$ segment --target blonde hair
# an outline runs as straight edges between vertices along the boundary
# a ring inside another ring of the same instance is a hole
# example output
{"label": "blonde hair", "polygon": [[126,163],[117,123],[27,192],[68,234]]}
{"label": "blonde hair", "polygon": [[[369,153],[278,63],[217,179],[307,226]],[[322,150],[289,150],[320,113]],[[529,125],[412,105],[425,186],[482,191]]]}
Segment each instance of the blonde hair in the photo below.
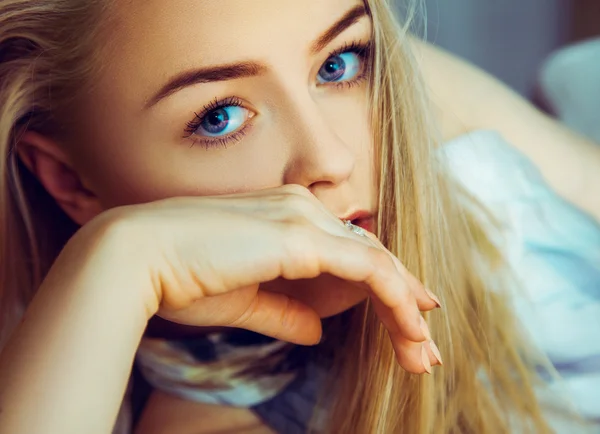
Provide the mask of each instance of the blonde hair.
{"label": "blonde hair", "polygon": [[[407,374],[398,365],[386,334],[368,302],[355,310],[347,336],[336,351],[342,355],[334,368],[337,373],[327,431],[338,434],[406,432],[411,434],[490,433],[509,433],[515,420],[524,432],[548,432],[534,393],[535,370],[526,342],[521,340],[502,287],[504,272],[501,257],[473,217],[469,199],[452,182],[436,155],[425,95],[409,45],[408,26],[399,27],[386,0],[365,0],[373,20],[375,47],[372,63],[371,96],[380,190],[379,235],[384,243],[418,278],[440,295],[445,309],[428,315],[431,328],[444,356],[445,367],[426,377]],[[95,66],[94,45],[103,33],[98,17],[105,12],[109,0],[4,0],[0,6],[0,152],[7,157],[0,164],[0,212],[2,245],[0,255],[0,346],[12,331],[60,248],[75,229],[27,171],[21,168],[14,151],[22,132],[29,129],[52,135],[61,135],[57,113],[68,109],[69,97],[84,87]]]}

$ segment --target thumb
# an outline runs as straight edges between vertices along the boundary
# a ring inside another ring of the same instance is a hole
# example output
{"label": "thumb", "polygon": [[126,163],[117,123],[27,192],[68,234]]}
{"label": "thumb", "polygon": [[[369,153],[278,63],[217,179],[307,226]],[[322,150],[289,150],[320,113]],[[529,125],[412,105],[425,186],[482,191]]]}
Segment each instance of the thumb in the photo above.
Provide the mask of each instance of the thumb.
{"label": "thumb", "polygon": [[249,287],[221,295],[199,299],[186,308],[174,311],[162,309],[157,314],[167,320],[186,325],[200,327],[217,327],[221,326],[241,328],[249,330],[281,340],[302,345],[314,345],[320,341],[322,332],[321,319],[315,311],[306,305],[286,295],[257,289]]}
{"label": "thumb", "polygon": [[251,305],[240,317],[228,325],[249,330],[278,339],[302,345],[313,345],[319,343],[322,333],[321,319],[313,309],[295,299],[283,294],[259,290],[256,294]]}

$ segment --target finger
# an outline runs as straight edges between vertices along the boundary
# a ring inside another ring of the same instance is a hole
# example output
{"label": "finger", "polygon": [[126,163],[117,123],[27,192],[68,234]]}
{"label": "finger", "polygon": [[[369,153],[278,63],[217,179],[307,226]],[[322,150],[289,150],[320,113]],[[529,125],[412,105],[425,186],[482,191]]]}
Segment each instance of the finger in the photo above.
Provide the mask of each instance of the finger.
{"label": "finger", "polygon": [[284,294],[275,293],[259,290],[251,303],[243,313],[229,322],[221,325],[247,329],[281,340],[304,345],[313,345],[320,342],[322,334],[321,319],[314,310],[302,303]]}
{"label": "finger", "polygon": [[[420,327],[420,312],[417,306],[415,298],[405,281],[399,274],[388,254],[380,249],[360,243],[345,237],[324,236],[316,231],[301,231],[294,240],[294,245],[290,247],[291,253],[288,258],[289,262],[284,261],[282,265],[282,277],[293,279],[311,277],[323,273],[328,273],[346,280],[365,283],[371,295],[375,297],[392,312],[395,324],[406,337],[414,341],[424,341],[425,337]],[[298,261],[306,261],[306,257],[314,258],[319,269],[310,276],[298,275],[299,272],[310,272],[298,269]]]}
{"label": "finger", "polygon": [[409,372],[419,374],[428,373],[432,373],[432,364],[428,352],[423,343],[413,342],[398,334],[391,334],[390,337],[392,345],[396,354],[397,361],[403,368]]}
{"label": "finger", "polygon": [[160,316],[170,321],[197,327],[216,326],[233,327],[246,329],[281,340],[302,345],[313,345],[319,342],[321,338],[321,319],[315,311],[302,303],[285,295],[250,288],[233,291],[222,295],[201,298],[186,308],[159,312]]}
{"label": "finger", "polygon": [[417,309],[417,318],[409,317],[399,318],[398,314],[384,304],[378,299],[373,296],[371,301],[374,309],[378,317],[390,335],[399,335],[403,333],[403,330],[413,322],[418,322],[421,333],[419,339],[410,339],[415,342],[425,342],[430,334],[427,324],[423,324],[423,319]]}
{"label": "finger", "polygon": [[351,237],[360,242],[366,244],[370,241],[348,230],[345,222],[333,213],[306,188],[298,185],[288,184],[283,191],[290,197],[290,200],[288,208],[293,210],[300,215],[310,224],[318,227],[333,235]]}
{"label": "finger", "polygon": [[[443,363],[442,357],[438,347],[433,340],[429,328],[425,319],[420,317],[421,329],[426,337],[425,342],[416,342],[423,344],[429,356],[431,365],[442,365]],[[399,330],[395,329],[392,316],[381,303],[376,300],[372,300],[373,306],[378,316],[390,332],[390,337],[399,335]],[[417,357],[421,357],[422,355],[418,353]],[[418,359],[415,363],[419,363]]]}
{"label": "finger", "polygon": [[431,365],[439,364],[437,359],[428,356],[427,364],[424,361],[424,354],[419,350],[419,346],[427,345],[428,350],[429,347],[427,339],[431,339],[429,329],[424,319],[421,316],[421,327],[426,339],[424,342],[416,342],[406,339],[401,333],[398,327],[395,326],[393,316],[391,312],[377,300],[372,300],[373,306],[378,316],[388,331],[388,333],[398,361],[401,366],[408,371],[414,373],[421,373],[430,371]]}
{"label": "finger", "polygon": [[423,311],[427,311],[441,307],[441,303],[438,297],[425,287],[420,280],[410,273],[398,258],[390,252],[385,247],[375,235],[365,230],[366,237],[376,246],[388,252],[396,268],[406,281],[408,285],[413,292],[420,310]]}
{"label": "finger", "polygon": [[441,366],[443,365],[443,361],[441,353],[439,349],[433,340],[431,340],[423,344],[426,350],[432,366],[440,365]]}
{"label": "finger", "polygon": [[348,228],[345,223],[331,215],[337,222],[331,224],[336,229],[336,232],[361,242],[366,243],[380,249],[388,254],[392,260],[398,272],[406,281],[409,287],[413,292],[417,301],[420,311],[427,311],[441,307],[441,303],[438,297],[429,290],[411,273],[410,273],[397,257],[390,252],[380,241],[375,234],[363,229],[363,235],[358,234]]}
{"label": "finger", "polygon": [[341,221],[331,214],[332,219],[329,219],[330,225],[327,229],[332,232],[379,249],[388,254],[400,276],[404,279],[409,288],[413,293],[420,311],[429,311],[433,309],[441,307],[441,303],[438,297],[425,287],[422,282],[409,272],[401,261],[383,245],[376,235],[364,229],[364,236],[348,229],[345,222]]}
{"label": "finger", "polygon": [[[439,350],[432,339],[429,329],[423,317],[421,317],[421,327],[426,337],[425,342],[415,342],[407,339],[397,330],[392,326],[386,327],[389,331],[389,336],[396,355],[397,360],[400,365],[409,372],[416,373],[431,373],[431,366],[442,365],[442,359]],[[373,301],[373,306],[384,325],[390,323],[390,316],[385,307],[376,301]]]}

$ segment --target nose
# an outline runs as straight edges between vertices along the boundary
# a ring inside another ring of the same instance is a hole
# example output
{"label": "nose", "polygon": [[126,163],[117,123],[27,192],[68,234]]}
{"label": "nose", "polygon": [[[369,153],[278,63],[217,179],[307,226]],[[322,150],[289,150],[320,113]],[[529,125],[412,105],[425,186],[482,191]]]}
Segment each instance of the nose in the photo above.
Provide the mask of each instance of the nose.
{"label": "nose", "polygon": [[314,193],[321,188],[330,188],[344,183],[351,175],[354,169],[356,160],[356,149],[349,143],[345,143],[336,132],[342,127],[339,120],[336,122],[325,114],[317,102],[310,98],[302,104],[296,104],[293,116],[294,121],[287,124],[290,129],[288,133],[293,139],[291,156],[285,171],[284,182],[289,183],[303,185]]}

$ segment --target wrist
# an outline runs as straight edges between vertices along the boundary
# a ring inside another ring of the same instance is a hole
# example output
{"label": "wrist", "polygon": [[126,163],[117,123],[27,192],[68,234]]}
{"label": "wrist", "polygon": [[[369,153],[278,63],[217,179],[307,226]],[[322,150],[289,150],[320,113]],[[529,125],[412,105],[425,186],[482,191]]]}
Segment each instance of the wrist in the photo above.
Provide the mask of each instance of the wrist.
{"label": "wrist", "polygon": [[148,246],[138,228],[122,217],[121,213],[109,211],[104,213],[84,226],[69,241],[61,253],[53,268],[64,268],[68,270],[76,270],[73,277],[79,282],[76,286],[85,288],[92,291],[97,290],[109,297],[114,297],[116,303],[126,304],[137,311],[141,311],[146,322],[157,313],[160,303],[160,294],[155,290],[149,270]]}
{"label": "wrist", "polygon": [[[95,432],[110,432],[122,401],[138,346],[153,310],[141,263],[130,253],[133,248],[119,230],[115,231],[112,225],[95,227],[96,223],[79,231],[67,244],[55,262],[28,308],[23,320],[0,358],[0,405],[4,410],[0,415],[0,432],[87,432],[89,427],[94,427]],[[55,416],[62,413],[79,415],[77,418]],[[33,411],[37,417],[30,418]]]}

